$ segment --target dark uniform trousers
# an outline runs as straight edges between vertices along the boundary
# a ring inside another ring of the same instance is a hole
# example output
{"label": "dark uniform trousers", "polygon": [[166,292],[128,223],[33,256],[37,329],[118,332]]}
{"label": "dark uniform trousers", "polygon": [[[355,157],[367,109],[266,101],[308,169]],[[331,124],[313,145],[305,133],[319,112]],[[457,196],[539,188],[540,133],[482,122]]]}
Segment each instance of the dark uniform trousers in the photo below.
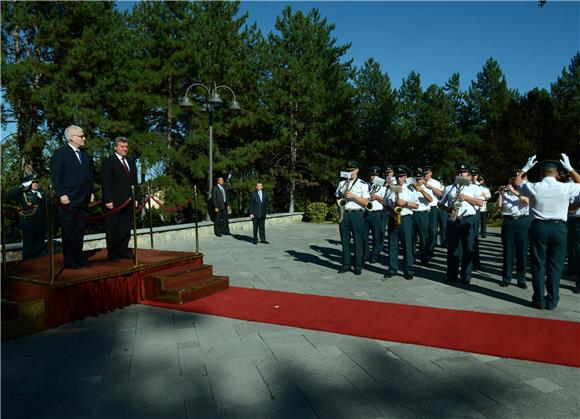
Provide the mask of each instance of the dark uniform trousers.
{"label": "dark uniform trousers", "polygon": [[447,247],[447,227],[449,215],[447,211],[442,209],[437,208],[438,220],[439,238],[439,242],[442,247]]}
{"label": "dark uniform trousers", "polygon": [[480,214],[480,222],[481,226],[480,231],[480,235],[485,238],[487,235],[487,224],[488,212],[486,211],[482,211],[481,209]]}
{"label": "dark uniform trousers", "polygon": [[[369,211],[364,218],[365,225],[364,230],[364,257],[376,261],[382,250],[384,237],[384,229],[381,235],[381,228],[383,224],[382,219],[383,210]],[[372,253],[370,250],[370,236],[372,236],[373,246]]]}
{"label": "dark uniform trousers", "polygon": [[[429,254],[429,244],[428,240],[429,226],[429,221],[430,209],[425,211],[418,211],[413,213],[413,250],[414,258],[418,254],[421,259],[423,263],[427,263]],[[415,245],[418,241],[418,252],[416,252],[417,246]]]}
{"label": "dark uniform trousers", "polygon": [[481,221],[481,214],[480,210],[476,210],[476,213],[473,219],[473,230],[474,228],[473,237],[474,242],[473,253],[473,269],[478,270],[482,267],[480,266],[479,247],[479,233]]}
{"label": "dark uniform trousers", "polygon": [[532,301],[542,308],[555,308],[559,300],[559,288],[560,278],[564,264],[566,251],[567,239],[567,230],[565,222],[561,221],[551,221],[533,220],[530,232],[531,260],[532,276],[534,295],[533,293]]}
{"label": "dark uniform trousers", "polygon": [[528,241],[530,225],[531,222],[529,217],[527,215],[518,217],[507,216],[503,216],[501,230],[501,235],[503,251],[502,281],[506,283],[510,284],[512,279],[514,256],[516,261],[516,276],[518,284],[525,284],[526,280],[525,277],[526,273],[528,250]]}
{"label": "dark uniform trousers", "polygon": [[388,271],[392,274],[396,273],[398,269],[398,246],[400,239],[403,251],[403,268],[402,270],[404,274],[413,275],[413,266],[414,262],[413,251],[414,244],[413,237],[413,215],[406,215],[401,217],[401,224],[397,227],[394,222],[394,217],[391,217],[389,224],[388,242],[389,244],[389,256]]}
{"label": "dark uniform trousers", "polygon": [[471,282],[473,267],[474,239],[474,220],[475,216],[471,215],[455,221],[449,221],[447,227],[447,281],[453,281],[457,279],[460,260],[461,262],[461,279],[467,283]]}
{"label": "dark uniform trousers", "polygon": [[107,234],[106,239],[109,258],[113,258],[126,257],[130,256],[130,251],[128,250],[128,246],[131,236],[132,201],[130,203],[118,211],[108,211],[108,215],[105,219],[105,226]]}
{"label": "dark uniform trousers", "polygon": [[61,223],[63,252],[63,261],[65,266],[71,266],[85,263],[85,259],[83,255],[83,247],[84,231],[87,224],[86,218],[89,214],[88,209],[84,206],[69,206],[65,209],[60,206],[59,211]]}
{"label": "dark uniform trousers", "polygon": [[431,206],[429,212],[428,219],[429,219],[427,243],[428,241],[428,253],[430,257],[434,254],[434,250],[437,242],[438,220],[439,216],[439,210],[437,206]]}
{"label": "dark uniform trousers", "polygon": [[347,269],[351,268],[350,242],[351,232],[354,244],[354,270],[361,270],[362,268],[364,236],[364,216],[362,210],[356,210],[350,211],[345,209],[342,222],[339,224],[342,246],[343,267]]}
{"label": "dark uniform trousers", "polygon": [[569,217],[568,224],[569,222],[569,249],[568,270],[569,274],[576,274],[576,287],[580,289],[580,221],[580,217]]}
{"label": "dark uniform trousers", "polygon": [[385,244],[384,246],[385,239],[387,236],[387,225],[390,218],[390,214],[387,210],[383,210],[382,212],[381,210],[381,249],[386,248]]}

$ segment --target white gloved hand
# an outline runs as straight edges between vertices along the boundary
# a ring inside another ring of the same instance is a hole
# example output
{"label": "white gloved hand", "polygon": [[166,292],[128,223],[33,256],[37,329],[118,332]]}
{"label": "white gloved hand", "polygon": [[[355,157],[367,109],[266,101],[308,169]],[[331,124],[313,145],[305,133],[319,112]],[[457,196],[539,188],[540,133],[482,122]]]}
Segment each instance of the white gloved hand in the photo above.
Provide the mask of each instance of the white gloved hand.
{"label": "white gloved hand", "polygon": [[536,155],[533,155],[533,156],[529,158],[525,165],[522,169],[523,172],[529,172],[530,169],[534,167],[537,162],[536,159]]}
{"label": "white gloved hand", "polygon": [[29,181],[22,183],[22,187],[25,188],[27,188],[31,186],[32,182],[33,181]]}
{"label": "white gloved hand", "polygon": [[574,170],[570,163],[569,157],[564,153],[562,153],[560,162],[563,168],[564,168],[569,172],[573,171]]}

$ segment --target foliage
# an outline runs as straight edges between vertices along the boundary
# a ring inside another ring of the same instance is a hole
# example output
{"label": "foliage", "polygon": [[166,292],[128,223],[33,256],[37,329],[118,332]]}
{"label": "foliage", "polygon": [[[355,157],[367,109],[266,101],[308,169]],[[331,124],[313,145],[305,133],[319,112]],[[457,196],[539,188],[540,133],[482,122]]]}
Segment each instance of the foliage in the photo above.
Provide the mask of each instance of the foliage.
{"label": "foliage", "polygon": [[315,202],[308,205],[306,209],[304,217],[304,221],[316,223],[320,223],[324,222],[327,218],[327,214],[329,213],[329,207],[326,203],[320,202]]}

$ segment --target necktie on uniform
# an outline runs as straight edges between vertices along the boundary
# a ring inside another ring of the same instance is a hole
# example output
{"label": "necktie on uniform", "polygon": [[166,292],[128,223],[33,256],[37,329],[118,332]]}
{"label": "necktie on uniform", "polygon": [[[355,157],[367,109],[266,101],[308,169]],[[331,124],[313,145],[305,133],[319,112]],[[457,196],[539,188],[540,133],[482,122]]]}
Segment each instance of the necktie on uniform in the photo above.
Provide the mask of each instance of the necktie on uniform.
{"label": "necktie on uniform", "polygon": [[121,158],[123,167],[128,177],[129,175],[130,177],[130,171],[128,165],[124,156],[122,157]]}

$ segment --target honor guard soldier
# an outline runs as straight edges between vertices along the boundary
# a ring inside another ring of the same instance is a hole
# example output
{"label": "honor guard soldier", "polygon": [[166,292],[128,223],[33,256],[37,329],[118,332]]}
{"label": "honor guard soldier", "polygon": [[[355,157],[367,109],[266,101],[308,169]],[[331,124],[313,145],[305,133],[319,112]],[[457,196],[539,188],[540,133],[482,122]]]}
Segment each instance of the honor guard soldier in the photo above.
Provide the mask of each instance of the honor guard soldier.
{"label": "honor guard soldier", "polygon": [[406,185],[408,169],[402,165],[397,165],[394,172],[398,184],[391,186],[386,195],[384,201],[385,205],[391,209],[391,215],[389,219],[388,238],[389,256],[385,278],[390,278],[397,273],[398,267],[398,256],[399,240],[401,241],[403,256],[403,270],[404,278],[409,280],[413,278],[413,265],[414,261],[413,252],[414,245],[413,234],[413,223],[412,218],[413,212],[418,206],[417,194]]}
{"label": "honor guard soldier", "polygon": [[474,244],[474,226],[476,211],[476,207],[481,206],[480,191],[476,185],[472,184],[469,175],[470,165],[464,162],[459,162],[456,166],[456,176],[455,181],[444,189],[440,202],[440,207],[449,211],[447,252],[447,282],[456,281],[459,271],[459,263],[461,259],[461,279],[465,285],[469,285],[472,277]]}
{"label": "honor guard soldier", "polygon": [[[421,260],[423,266],[428,266],[429,250],[428,234],[429,230],[429,224],[430,204],[433,199],[429,191],[425,186],[427,181],[425,178],[423,169],[417,168],[415,175],[416,183],[412,186],[417,194],[418,203],[418,207],[413,210],[413,243],[418,243],[419,248],[418,255]],[[414,254],[416,250],[416,246],[413,246]]]}
{"label": "honor guard soldier", "polygon": [[369,191],[367,183],[358,178],[359,166],[356,161],[348,161],[345,168],[350,177],[340,182],[336,191],[335,195],[338,199],[338,204],[341,210],[341,218],[339,226],[342,244],[342,266],[338,272],[343,273],[349,271],[351,268],[350,241],[351,233],[354,244],[354,274],[359,276],[362,272],[364,233],[364,211],[368,205]]}
{"label": "honor guard soldier", "polygon": [[500,287],[506,287],[510,285],[512,279],[514,256],[516,261],[516,270],[517,286],[524,289],[527,289],[526,278],[526,273],[528,250],[528,238],[530,226],[529,211],[529,199],[520,193],[514,183],[519,170],[513,170],[508,185],[500,187],[496,207],[502,216],[501,236],[503,251],[502,280]]}
{"label": "honor guard soldier", "polygon": [[[383,247],[385,232],[383,220],[386,214],[382,203],[387,189],[384,185],[384,180],[379,177],[381,172],[379,167],[374,166],[369,169],[370,178],[369,187],[369,193],[370,197],[367,209],[368,211],[365,218],[364,245],[364,251],[365,259],[368,259],[369,263],[376,263]],[[373,249],[371,253],[370,249],[369,232],[373,239]]]}
{"label": "honor guard soldier", "polygon": [[522,185],[522,174],[528,172],[536,163],[536,156],[530,157],[522,170],[515,178],[515,184],[523,195],[529,198],[529,210],[532,221],[530,232],[530,243],[533,292],[531,306],[540,309],[554,310],[559,302],[559,284],[565,258],[567,235],[566,224],[569,201],[580,195],[580,176],[572,167],[566,154],[561,154],[560,165],[569,172],[575,183],[562,183],[557,181],[558,167],[558,162],[554,160],[546,160],[541,163],[543,177],[541,181],[536,183],[528,182]]}
{"label": "honor guard soldier", "polygon": [[26,259],[41,255],[44,248],[45,238],[47,229],[46,208],[46,197],[40,189],[38,175],[29,175],[21,180],[21,185],[11,190],[8,194],[8,198],[12,199],[18,203],[20,207],[20,227],[22,231],[22,240],[23,244],[22,251],[22,259]]}
{"label": "honor guard soldier", "polygon": [[428,256],[431,257],[434,255],[434,250],[437,243],[437,235],[439,218],[438,199],[442,193],[443,187],[441,183],[432,177],[433,173],[432,170],[432,166],[423,166],[424,176],[426,182],[424,187],[431,197],[432,198],[429,204],[429,221],[427,242],[428,244]]}

